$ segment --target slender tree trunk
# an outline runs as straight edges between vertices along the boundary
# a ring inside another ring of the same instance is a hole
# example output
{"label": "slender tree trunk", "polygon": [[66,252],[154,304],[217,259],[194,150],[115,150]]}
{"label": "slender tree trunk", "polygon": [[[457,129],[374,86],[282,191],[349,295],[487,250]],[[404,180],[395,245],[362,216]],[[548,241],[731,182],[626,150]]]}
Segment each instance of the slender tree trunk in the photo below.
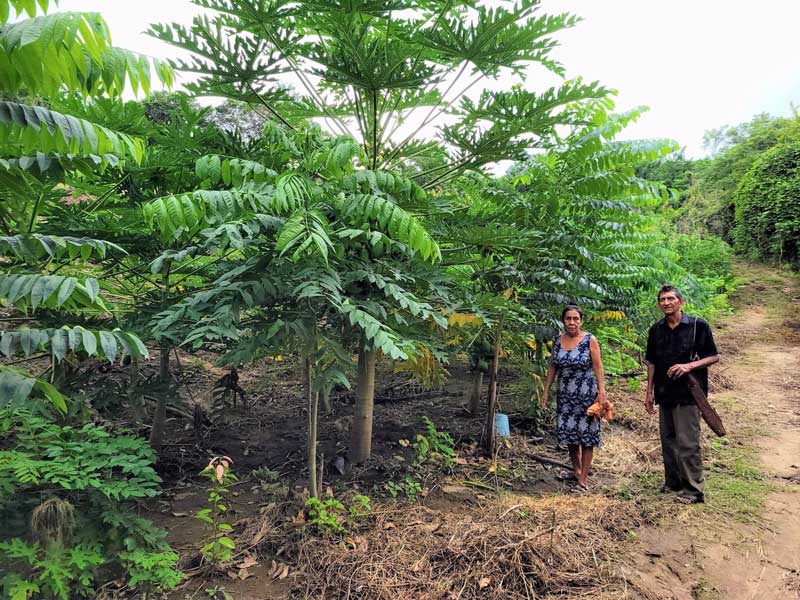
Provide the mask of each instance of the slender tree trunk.
{"label": "slender tree trunk", "polygon": [[362,346],[358,358],[358,371],[354,415],[351,430],[351,437],[349,453],[349,457],[352,463],[356,464],[364,461],[370,457],[374,406],[375,367],[376,357],[375,350],[367,351]]}
{"label": "slender tree trunk", "polygon": [[166,409],[166,390],[159,394],[153,419],[149,442],[156,455],[160,453],[163,445],[163,437],[165,425]]}
{"label": "slender tree trunk", "polygon": [[329,391],[325,391],[322,395],[321,400],[323,412],[326,414],[330,414],[332,411],[332,406],[330,400],[330,395]]}
{"label": "slender tree trunk", "polygon": [[497,400],[497,380],[500,346],[501,348],[502,328],[502,320],[498,325],[495,335],[495,343],[493,353],[493,357],[490,372],[486,419],[483,432],[482,441],[483,448],[490,453],[494,453],[496,439],[495,424],[494,424]]}
{"label": "slender tree trunk", "polygon": [[314,393],[312,389],[312,377],[311,362],[310,358],[305,358],[305,391],[308,404],[308,446],[307,450],[308,454],[309,489],[311,497],[318,498],[317,472],[317,458],[316,454],[317,444],[319,393]]}
{"label": "slender tree trunk", "polygon": [[480,409],[481,399],[481,395],[484,373],[479,369],[477,369],[471,373],[472,377],[471,384],[467,390],[467,403],[468,411],[473,415],[477,415]]}
{"label": "slender tree trunk", "polygon": [[145,418],[144,399],[139,386],[141,380],[140,359],[132,357],[129,367],[130,373],[128,394],[129,402],[133,412],[133,416],[137,424],[143,423]]}
{"label": "slender tree trunk", "polygon": [[[159,380],[163,384],[163,388],[159,393],[153,420],[149,442],[154,451],[159,454],[162,448],[166,414],[166,408],[169,378],[169,355],[171,347],[168,341],[163,340],[160,344],[159,371]],[[169,289],[169,275],[171,264],[169,261],[162,272],[163,300],[167,300]]]}

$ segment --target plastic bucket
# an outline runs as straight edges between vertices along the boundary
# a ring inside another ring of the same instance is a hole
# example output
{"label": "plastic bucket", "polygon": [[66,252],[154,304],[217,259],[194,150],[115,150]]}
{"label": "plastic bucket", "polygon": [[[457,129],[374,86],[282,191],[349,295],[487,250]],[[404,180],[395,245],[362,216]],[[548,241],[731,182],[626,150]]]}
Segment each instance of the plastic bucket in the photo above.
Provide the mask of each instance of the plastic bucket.
{"label": "plastic bucket", "polygon": [[503,437],[510,437],[510,428],[508,415],[503,413],[495,413],[495,429],[498,436]]}

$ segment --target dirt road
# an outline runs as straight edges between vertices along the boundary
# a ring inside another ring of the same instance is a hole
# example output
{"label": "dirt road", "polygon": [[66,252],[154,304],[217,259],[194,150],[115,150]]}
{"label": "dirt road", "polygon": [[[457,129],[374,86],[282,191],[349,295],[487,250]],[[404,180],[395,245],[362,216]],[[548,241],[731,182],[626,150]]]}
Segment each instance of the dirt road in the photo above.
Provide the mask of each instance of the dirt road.
{"label": "dirt road", "polygon": [[[711,439],[711,444],[726,444],[730,463],[721,466],[734,474],[722,482],[712,467],[708,473],[710,504],[704,507],[682,507],[659,527],[642,532],[642,550],[629,576],[643,596],[657,599],[784,600],[800,598],[800,411],[800,290],[796,279],[764,268],[744,267],[748,281],[732,300],[738,311],[715,331],[723,357],[717,376],[727,389],[712,391],[712,403],[719,407],[728,425],[729,435],[724,441]],[[761,473],[752,473],[737,457],[747,456],[749,451],[755,455],[754,463]],[[747,507],[754,497],[763,499],[763,507]],[[735,508],[730,510],[718,501],[728,499]]]}

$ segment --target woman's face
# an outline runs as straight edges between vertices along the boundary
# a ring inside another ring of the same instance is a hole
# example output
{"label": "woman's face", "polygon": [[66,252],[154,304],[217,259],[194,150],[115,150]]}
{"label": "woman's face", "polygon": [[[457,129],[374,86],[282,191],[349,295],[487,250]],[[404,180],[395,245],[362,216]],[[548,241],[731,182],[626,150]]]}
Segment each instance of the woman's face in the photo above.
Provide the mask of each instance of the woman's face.
{"label": "woman's face", "polygon": [[563,321],[566,332],[572,334],[577,333],[580,329],[582,324],[582,320],[581,316],[579,312],[575,310],[568,310],[564,316]]}

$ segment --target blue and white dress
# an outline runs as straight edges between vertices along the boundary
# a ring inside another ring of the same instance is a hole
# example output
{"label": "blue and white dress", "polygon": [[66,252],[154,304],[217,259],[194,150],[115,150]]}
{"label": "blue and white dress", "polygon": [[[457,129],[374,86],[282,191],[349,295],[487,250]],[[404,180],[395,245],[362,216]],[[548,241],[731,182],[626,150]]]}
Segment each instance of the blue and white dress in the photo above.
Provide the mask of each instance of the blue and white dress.
{"label": "blue and white dress", "polygon": [[559,445],[600,446],[600,420],[588,417],[586,411],[595,402],[598,391],[597,382],[593,371],[590,350],[590,342],[591,334],[587,333],[573,350],[564,350],[561,346],[560,336],[555,338],[553,347],[552,364],[556,368],[558,377],[557,392],[557,434]]}

